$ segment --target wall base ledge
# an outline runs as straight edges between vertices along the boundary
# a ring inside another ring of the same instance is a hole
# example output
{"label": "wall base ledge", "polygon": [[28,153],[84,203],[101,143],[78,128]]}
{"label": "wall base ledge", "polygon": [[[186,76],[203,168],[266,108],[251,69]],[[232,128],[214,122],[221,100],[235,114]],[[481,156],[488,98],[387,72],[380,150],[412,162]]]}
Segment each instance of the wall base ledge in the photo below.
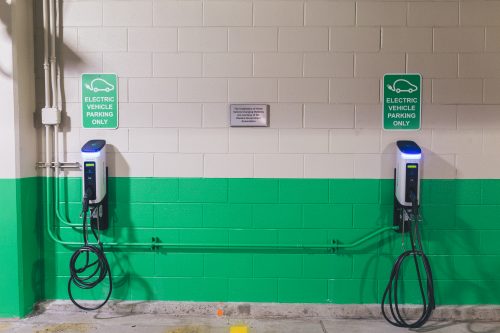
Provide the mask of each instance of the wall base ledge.
{"label": "wall base ledge", "polygon": [[[216,317],[218,309],[222,309],[225,317],[244,318],[299,318],[358,319],[381,319],[382,317],[379,304],[326,304],[300,303],[250,303],[228,302],[177,302],[155,301],[110,301],[106,306],[97,312],[102,313],[125,314],[162,314],[176,316],[195,316]],[[448,305],[436,307],[431,320],[447,320],[462,321],[469,320],[500,321],[500,305]],[[63,300],[52,300],[38,303],[35,313],[46,312],[82,312],[69,301]],[[415,317],[420,311],[420,306],[408,306],[407,314],[410,318]],[[99,301],[83,301],[81,304],[95,306]]]}

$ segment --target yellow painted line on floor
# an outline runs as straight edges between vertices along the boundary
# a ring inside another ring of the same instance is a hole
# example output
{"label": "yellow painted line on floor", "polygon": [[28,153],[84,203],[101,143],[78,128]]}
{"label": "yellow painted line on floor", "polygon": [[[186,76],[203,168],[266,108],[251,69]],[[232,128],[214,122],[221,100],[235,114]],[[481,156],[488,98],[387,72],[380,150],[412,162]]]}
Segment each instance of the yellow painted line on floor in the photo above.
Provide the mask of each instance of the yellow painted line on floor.
{"label": "yellow painted line on floor", "polygon": [[0,323],[0,332],[6,332],[7,330],[11,325],[8,323]]}
{"label": "yellow painted line on floor", "polygon": [[43,331],[38,331],[36,332],[53,333],[67,332],[78,333],[83,333],[88,332],[90,328],[88,324],[82,323],[62,323],[60,324],[50,325],[46,327],[45,327]]}
{"label": "yellow painted line on floor", "polygon": [[186,326],[176,327],[172,329],[170,328],[165,331],[165,333],[206,333],[211,332],[211,328],[208,326],[188,325]]}
{"label": "yellow painted line on floor", "polygon": [[230,329],[230,333],[248,333],[248,327],[246,326],[231,326]]}

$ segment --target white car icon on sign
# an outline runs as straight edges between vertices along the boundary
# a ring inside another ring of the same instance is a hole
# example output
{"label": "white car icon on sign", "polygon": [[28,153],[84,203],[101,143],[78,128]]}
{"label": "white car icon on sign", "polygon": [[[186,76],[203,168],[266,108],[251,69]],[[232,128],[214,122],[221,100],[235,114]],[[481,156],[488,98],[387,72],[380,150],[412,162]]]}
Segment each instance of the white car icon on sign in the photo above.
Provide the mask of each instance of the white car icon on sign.
{"label": "white car icon on sign", "polygon": [[94,92],[98,92],[102,91],[109,92],[115,89],[113,85],[109,83],[105,80],[101,78],[97,78],[93,80],[92,80],[90,84],[85,84],[86,89],[87,89]]}
{"label": "white car icon on sign", "polygon": [[388,84],[387,87],[388,89],[399,94],[400,93],[405,92],[412,93],[418,90],[418,87],[408,81],[404,79],[397,79],[392,85]]}

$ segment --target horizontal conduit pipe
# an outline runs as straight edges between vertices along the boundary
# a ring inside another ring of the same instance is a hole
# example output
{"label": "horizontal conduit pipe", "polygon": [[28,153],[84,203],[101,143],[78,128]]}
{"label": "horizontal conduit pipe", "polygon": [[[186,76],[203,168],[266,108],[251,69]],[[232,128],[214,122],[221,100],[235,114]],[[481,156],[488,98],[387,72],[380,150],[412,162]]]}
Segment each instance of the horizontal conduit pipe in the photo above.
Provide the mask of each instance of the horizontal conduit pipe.
{"label": "horizontal conduit pipe", "polygon": [[355,247],[378,235],[387,231],[396,230],[399,228],[394,226],[390,226],[388,227],[384,227],[375,231],[356,241],[351,243],[344,244],[335,242],[334,246],[332,246],[336,249],[343,248],[348,248]]}
{"label": "horizontal conduit pipe", "polygon": [[[354,247],[386,231],[394,230],[394,227],[386,227],[375,231],[353,243],[347,244],[340,244],[336,243],[332,244],[311,244],[307,245],[297,244],[227,244],[207,244],[171,243],[163,243],[154,241],[150,242],[138,242],[130,243],[106,242],[102,244],[107,247],[118,248],[134,247],[143,248],[158,248],[174,250],[217,249],[260,250],[270,250],[274,249],[291,250],[306,250],[317,249],[334,250],[340,248]],[[56,243],[67,246],[81,246],[82,242],[74,242],[64,241],[56,237],[53,232],[51,226],[51,214],[50,210],[51,206],[49,200],[47,200],[47,230],[49,235]],[[50,198],[49,180],[47,178],[47,198]]]}

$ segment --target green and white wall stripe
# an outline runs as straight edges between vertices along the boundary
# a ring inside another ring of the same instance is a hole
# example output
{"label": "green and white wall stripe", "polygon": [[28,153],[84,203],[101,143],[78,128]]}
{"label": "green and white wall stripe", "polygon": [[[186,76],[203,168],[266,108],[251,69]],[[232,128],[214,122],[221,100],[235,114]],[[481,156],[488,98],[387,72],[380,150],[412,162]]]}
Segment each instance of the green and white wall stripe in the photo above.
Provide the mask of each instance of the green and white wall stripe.
{"label": "green and white wall stripe", "polygon": [[[500,84],[498,30],[500,1],[338,1],[306,0],[278,1],[209,0],[77,1],[63,0],[61,89],[64,93],[61,160],[77,161],[81,145],[89,139],[102,138],[109,142],[110,192],[112,203],[112,227],[105,236],[114,240],[147,241],[153,236],[170,242],[257,242],[261,243],[351,241],[391,222],[392,180],[395,140],[413,139],[424,148],[422,200],[425,223],[425,243],[435,271],[437,304],[500,304],[497,276],[500,249],[495,241],[500,231],[497,212],[500,208],[500,120],[498,90]],[[346,303],[378,303],[393,259],[401,250],[400,237],[389,233],[354,249],[334,255],[287,253],[169,253],[119,250],[110,255],[117,283],[113,299]],[[383,73],[416,72],[423,74],[422,130],[415,132],[387,132],[382,130],[380,84]],[[119,78],[120,126],[117,130],[102,131],[81,129],[80,74],[86,72],[116,72]],[[41,262],[43,287],[37,289],[36,299],[66,299],[67,264],[70,250],[54,244],[44,232],[44,243],[35,247],[19,241],[34,254],[42,248]],[[37,211],[25,218],[11,212],[0,224],[16,225],[21,235],[26,224],[38,228],[43,217],[43,177],[33,179],[35,157],[28,154],[32,160],[17,163],[25,172],[10,171],[5,177],[38,188]],[[271,128],[257,129],[228,128],[228,103],[269,103],[271,108]],[[64,171],[61,209],[74,221],[78,221],[81,190],[78,171]],[[28,122],[10,134],[7,140],[26,139],[36,131]],[[41,49],[36,47],[37,97],[43,92]],[[16,144],[14,155],[36,146],[41,161],[43,140],[37,135],[38,145]],[[77,232],[61,227],[60,236],[71,241],[81,239]],[[35,31],[41,31],[41,1],[35,2]],[[28,311],[3,310],[8,306],[0,302],[0,314],[21,315]],[[5,192],[9,200],[14,186],[10,183]],[[412,302],[415,296],[408,292],[406,302]],[[34,34],[39,46],[42,34]],[[14,123],[16,112],[8,113]]]}
{"label": "green and white wall stripe", "polygon": [[[498,252],[489,240],[499,227],[495,217],[500,158],[487,152],[496,151],[499,142],[500,114],[493,90],[498,83],[493,44],[497,31],[486,18],[500,1],[463,2],[307,1],[230,1],[158,1],[66,2],[63,16],[65,43],[82,60],[64,68],[68,119],[60,136],[66,143],[66,159],[78,159],[80,146],[90,138],[105,138],[111,146],[110,161],[113,227],[106,233],[109,240],[149,241],[154,236],[171,243],[325,243],[335,239],[347,243],[391,222],[392,182],[396,139],[412,139],[424,148],[422,197],[427,248],[436,271],[438,304],[500,303],[495,293],[484,293],[483,286],[498,288],[499,282],[493,273]],[[309,254],[116,252],[113,256],[114,273],[121,284],[113,296],[120,299],[350,303],[378,303],[394,257],[402,248],[397,234],[386,234],[362,246],[336,255]],[[384,72],[420,72],[423,77],[422,130],[415,132],[386,132],[381,129],[380,81]],[[79,74],[92,71],[117,73],[120,78],[120,128],[115,131],[99,131],[80,128]],[[237,102],[269,102],[271,111],[270,128],[228,128],[228,104]],[[66,298],[68,250],[57,246],[46,254],[58,253],[47,269],[46,298]],[[80,201],[79,172],[68,172],[64,188],[68,204],[61,204],[72,220],[77,219]],[[61,229],[64,239],[78,240],[80,236],[71,230]],[[91,11],[94,15],[83,18],[79,13]],[[409,292],[407,302],[414,300]]]}

